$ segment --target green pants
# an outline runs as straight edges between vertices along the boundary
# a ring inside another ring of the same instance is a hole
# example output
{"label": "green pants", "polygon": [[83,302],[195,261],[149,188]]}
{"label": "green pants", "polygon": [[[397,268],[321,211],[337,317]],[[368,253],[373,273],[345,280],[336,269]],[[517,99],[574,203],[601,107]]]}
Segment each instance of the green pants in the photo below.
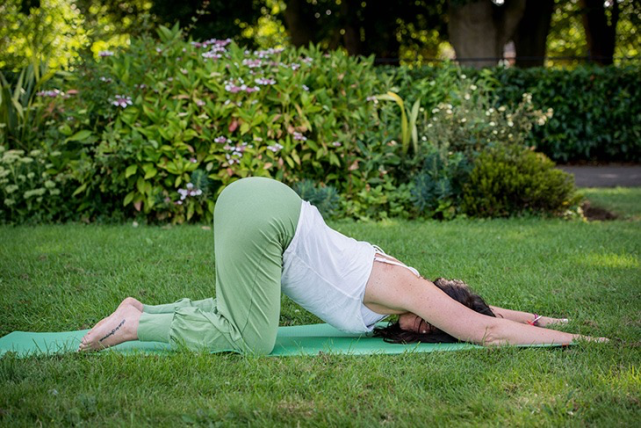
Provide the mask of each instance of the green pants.
{"label": "green pants", "polygon": [[152,306],[145,304],[138,329],[138,336],[140,341],[157,341],[182,345],[195,350],[202,349],[215,352],[231,351],[244,353],[267,354],[271,352],[275,344],[280,312],[281,277],[284,253],[295,234],[301,208],[301,200],[295,192],[280,182],[264,178],[246,178],[229,185],[221,194],[216,204],[214,215],[214,228],[216,279],[216,298],[197,301],[184,299],[172,304]]}

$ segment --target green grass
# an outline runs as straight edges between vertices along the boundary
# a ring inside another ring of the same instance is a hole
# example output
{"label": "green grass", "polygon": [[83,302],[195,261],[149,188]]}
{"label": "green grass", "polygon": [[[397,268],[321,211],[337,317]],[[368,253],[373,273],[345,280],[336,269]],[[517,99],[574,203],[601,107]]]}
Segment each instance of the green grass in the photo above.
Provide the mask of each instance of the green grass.
{"label": "green grass", "polygon": [[579,190],[594,206],[608,209],[624,219],[641,220],[641,188],[626,188],[619,187],[615,188],[585,188]]}
{"label": "green grass", "polygon": [[[618,206],[629,221],[589,222],[531,219],[438,222],[332,223],[339,231],[374,243],[420,270],[426,277],[444,276],[465,279],[492,304],[572,318],[565,330],[613,338],[609,344],[582,343],[567,349],[492,349],[425,354],[267,358],[181,353],[169,356],[71,355],[18,359],[10,355],[0,358],[0,424],[7,426],[43,425],[209,425],[296,426],[445,425],[636,426],[641,418],[641,347],[641,228],[633,212],[639,204],[618,204],[628,196],[610,196],[608,191],[591,190],[589,197]],[[205,298],[214,292],[212,232],[198,227],[67,226],[0,227],[0,336],[15,330],[49,331],[87,328],[112,311],[123,297],[130,295],[149,303],[169,302],[182,297]],[[307,324],[318,320],[283,297],[281,324]]]}

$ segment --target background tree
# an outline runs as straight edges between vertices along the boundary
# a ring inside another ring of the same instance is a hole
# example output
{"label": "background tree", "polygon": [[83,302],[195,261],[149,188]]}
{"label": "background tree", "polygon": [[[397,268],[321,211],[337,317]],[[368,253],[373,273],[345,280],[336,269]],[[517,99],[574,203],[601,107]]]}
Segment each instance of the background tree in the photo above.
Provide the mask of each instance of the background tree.
{"label": "background tree", "polygon": [[587,45],[590,58],[598,64],[609,65],[613,63],[613,59],[616,40],[616,33],[620,10],[618,0],[609,1],[609,8],[603,0],[580,0],[579,3],[582,9],[582,20],[585,31]]}
{"label": "background tree", "polygon": [[438,46],[447,34],[445,17],[446,1],[421,1],[401,0],[393,2],[382,0],[288,0],[283,16],[293,46],[305,46],[310,43],[316,43],[327,49],[345,48],[351,55],[374,55],[378,62],[394,64],[399,62],[399,58],[404,47],[411,46],[416,52],[420,51],[428,56],[436,56]]}
{"label": "background tree", "polygon": [[255,26],[261,16],[261,9],[266,2],[257,0],[182,0],[178,1],[170,0],[153,0],[151,10],[159,23],[172,24],[178,22],[182,28],[190,27],[190,35],[197,40],[206,40],[212,38],[224,39],[231,38],[250,47],[255,47],[254,39],[246,35],[243,30],[249,26]]}
{"label": "background tree", "polygon": [[[526,0],[506,0],[502,1],[480,0],[450,0],[449,7],[449,40],[456,52],[456,57],[462,59],[465,65],[479,68],[497,65],[497,58],[502,58],[505,44],[511,39],[524,13],[526,4]],[[467,61],[471,58],[480,58],[479,60]]]}
{"label": "background tree", "polygon": [[526,0],[525,9],[512,39],[515,45],[516,57],[515,65],[522,68],[526,68],[544,65],[547,48],[547,38],[550,30],[551,22],[555,4],[555,0]]}
{"label": "background tree", "polygon": [[77,55],[77,51],[87,42],[87,32],[84,27],[83,16],[73,3],[63,0],[44,0],[38,1],[4,0],[0,5],[0,69],[9,70],[15,70],[34,63],[47,62],[50,67],[56,68],[66,65]]}

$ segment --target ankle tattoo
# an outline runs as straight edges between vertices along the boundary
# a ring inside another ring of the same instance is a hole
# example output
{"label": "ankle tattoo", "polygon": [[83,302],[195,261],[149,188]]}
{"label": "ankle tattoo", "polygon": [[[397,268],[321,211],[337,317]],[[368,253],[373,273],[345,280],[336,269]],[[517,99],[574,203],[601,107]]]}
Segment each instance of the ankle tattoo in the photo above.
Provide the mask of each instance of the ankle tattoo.
{"label": "ankle tattoo", "polygon": [[115,328],[109,333],[99,340],[101,342],[113,335],[123,326],[126,320],[124,318],[116,328]]}

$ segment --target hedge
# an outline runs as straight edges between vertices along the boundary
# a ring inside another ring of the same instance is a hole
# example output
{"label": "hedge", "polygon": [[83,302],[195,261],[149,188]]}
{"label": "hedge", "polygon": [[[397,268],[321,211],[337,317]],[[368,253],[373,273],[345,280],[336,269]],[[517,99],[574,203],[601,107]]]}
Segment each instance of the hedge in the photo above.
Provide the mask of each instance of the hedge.
{"label": "hedge", "polygon": [[[482,81],[491,87],[494,94],[496,105],[514,105],[520,101],[523,93],[531,93],[535,108],[544,109],[553,108],[554,116],[545,127],[534,128],[529,139],[531,144],[557,162],[641,162],[641,66],[609,67],[584,66],[573,69],[560,69],[538,68],[525,69],[501,67],[481,70],[465,69],[461,72],[473,79]],[[433,93],[426,93],[426,83],[438,79],[450,84],[458,77],[451,70],[451,64],[440,67],[426,67],[415,69],[397,69],[387,68],[379,70],[379,75],[392,79],[402,97],[411,99],[421,97],[428,101],[436,99]],[[437,98],[446,97],[450,87],[447,83],[438,88]]]}

